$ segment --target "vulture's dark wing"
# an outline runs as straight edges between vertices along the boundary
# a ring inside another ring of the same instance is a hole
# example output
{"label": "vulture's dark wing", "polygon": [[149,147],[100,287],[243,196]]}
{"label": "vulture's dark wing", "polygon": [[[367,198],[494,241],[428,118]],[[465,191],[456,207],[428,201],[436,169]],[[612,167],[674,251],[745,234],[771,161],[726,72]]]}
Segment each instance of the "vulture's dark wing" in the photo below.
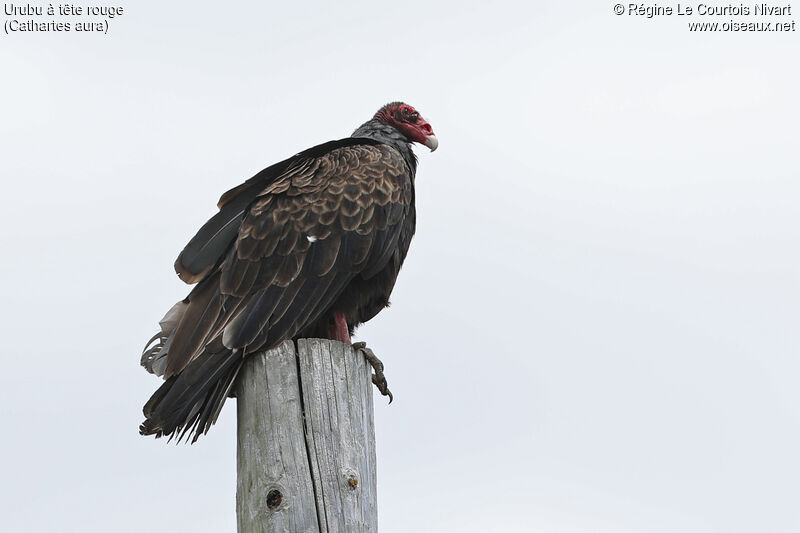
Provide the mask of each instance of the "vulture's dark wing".
{"label": "vulture's dark wing", "polygon": [[359,145],[374,145],[379,143],[371,139],[351,137],[321,144],[306,150],[264,169],[245,182],[223,194],[218,203],[220,210],[215,216],[205,223],[180,254],[175,263],[175,269],[181,279],[187,283],[196,283],[208,274],[219,262],[236,236],[245,211],[258,195],[270,184],[288,174],[306,171],[313,160],[335,149]]}
{"label": "vulture's dark wing", "polygon": [[[286,166],[279,175],[253,179],[222,198],[220,213],[205,225],[177,261],[191,276],[205,276],[186,300],[176,305],[165,318],[171,331],[164,331],[162,346],[151,358],[151,369],[157,360],[167,381],[146,406],[147,421],[142,425],[142,433],[171,434],[188,420],[201,431],[210,427],[238,370],[240,356],[257,349],[274,347],[319,320],[356,276],[371,277],[383,268],[396,250],[403,219],[409,212],[413,198],[411,172],[401,154],[389,146],[357,139],[314,157],[303,157]],[[224,247],[222,235],[230,235]]]}

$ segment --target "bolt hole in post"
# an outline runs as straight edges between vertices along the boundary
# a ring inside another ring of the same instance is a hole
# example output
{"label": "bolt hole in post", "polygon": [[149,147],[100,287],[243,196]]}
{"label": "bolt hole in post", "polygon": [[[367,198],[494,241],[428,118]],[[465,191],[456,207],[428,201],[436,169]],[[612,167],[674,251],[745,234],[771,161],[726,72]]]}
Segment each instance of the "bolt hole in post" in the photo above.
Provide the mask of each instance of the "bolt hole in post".
{"label": "bolt hole in post", "polygon": [[283,496],[281,492],[277,489],[273,489],[268,493],[266,501],[267,502],[267,506],[269,510],[274,510],[279,507],[282,502]]}

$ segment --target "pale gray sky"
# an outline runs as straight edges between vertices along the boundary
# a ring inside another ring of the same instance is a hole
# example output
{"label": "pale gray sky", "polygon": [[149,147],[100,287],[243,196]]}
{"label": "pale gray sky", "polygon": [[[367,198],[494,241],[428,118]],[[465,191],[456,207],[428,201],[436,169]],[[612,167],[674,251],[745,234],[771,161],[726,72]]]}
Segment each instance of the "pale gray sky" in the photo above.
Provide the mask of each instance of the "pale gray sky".
{"label": "pale gray sky", "polygon": [[[437,153],[418,148],[418,232],[393,296],[393,306],[358,332],[383,359],[396,400],[390,407],[376,397],[380,531],[746,533],[800,531],[800,354],[799,69],[799,33],[689,32],[686,18],[615,16],[612,2],[341,2],[325,4],[122,1],[126,13],[112,21],[108,34],[0,34],[0,168],[4,189],[1,274],[7,285],[2,311],[0,530],[35,532],[214,532],[235,530],[235,405],[228,403],[217,426],[194,446],[176,446],[137,435],[142,405],[160,382],[137,366],[141,349],[165,311],[188,291],[171,270],[176,254],[213,211],[219,195],[269,164],[317,143],[346,136],[385,102],[402,98],[419,109],[441,139]],[[727,22],[728,17],[689,20]]]}

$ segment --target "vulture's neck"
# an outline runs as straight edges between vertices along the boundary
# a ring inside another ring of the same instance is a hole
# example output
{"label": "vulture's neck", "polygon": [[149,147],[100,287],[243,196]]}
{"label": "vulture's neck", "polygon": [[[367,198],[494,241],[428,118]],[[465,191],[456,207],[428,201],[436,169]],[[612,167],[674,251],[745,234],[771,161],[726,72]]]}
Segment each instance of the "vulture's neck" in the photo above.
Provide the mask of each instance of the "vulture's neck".
{"label": "vulture's neck", "polygon": [[400,152],[411,170],[412,180],[415,173],[417,163],[417,159],[411,148],[411,144],[406,137],[395,128],[377,120],[373,119],[365,123],[354,131],[351,137],[368,138],[376,140],[391,146]]}

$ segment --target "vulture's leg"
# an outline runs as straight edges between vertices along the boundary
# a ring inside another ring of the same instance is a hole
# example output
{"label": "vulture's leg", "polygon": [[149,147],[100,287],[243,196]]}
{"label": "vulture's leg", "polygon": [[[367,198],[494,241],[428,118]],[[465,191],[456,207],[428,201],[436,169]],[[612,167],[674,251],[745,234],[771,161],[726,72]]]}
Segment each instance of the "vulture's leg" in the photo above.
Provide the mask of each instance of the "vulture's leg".
{"label": "vulture's leg", "polygon": [[365,342],[357,342],[352,344],[352,347],[363,354],[367,362],[371,365],[375,372],[372,376],[372,381],[381,393],[383,395],[389,397],[389,403],[393,401],[393,396],[388,387],[387,381],[383,372],[384,366],[371,349],[367,347]]}
{"label": "vulture's leg", "polygon": [[335,312],[332,321],[328,326],[329,330],[330,339],[339,341],[347,344],[351,344],[348,325],[344,316],[343,313]]}

